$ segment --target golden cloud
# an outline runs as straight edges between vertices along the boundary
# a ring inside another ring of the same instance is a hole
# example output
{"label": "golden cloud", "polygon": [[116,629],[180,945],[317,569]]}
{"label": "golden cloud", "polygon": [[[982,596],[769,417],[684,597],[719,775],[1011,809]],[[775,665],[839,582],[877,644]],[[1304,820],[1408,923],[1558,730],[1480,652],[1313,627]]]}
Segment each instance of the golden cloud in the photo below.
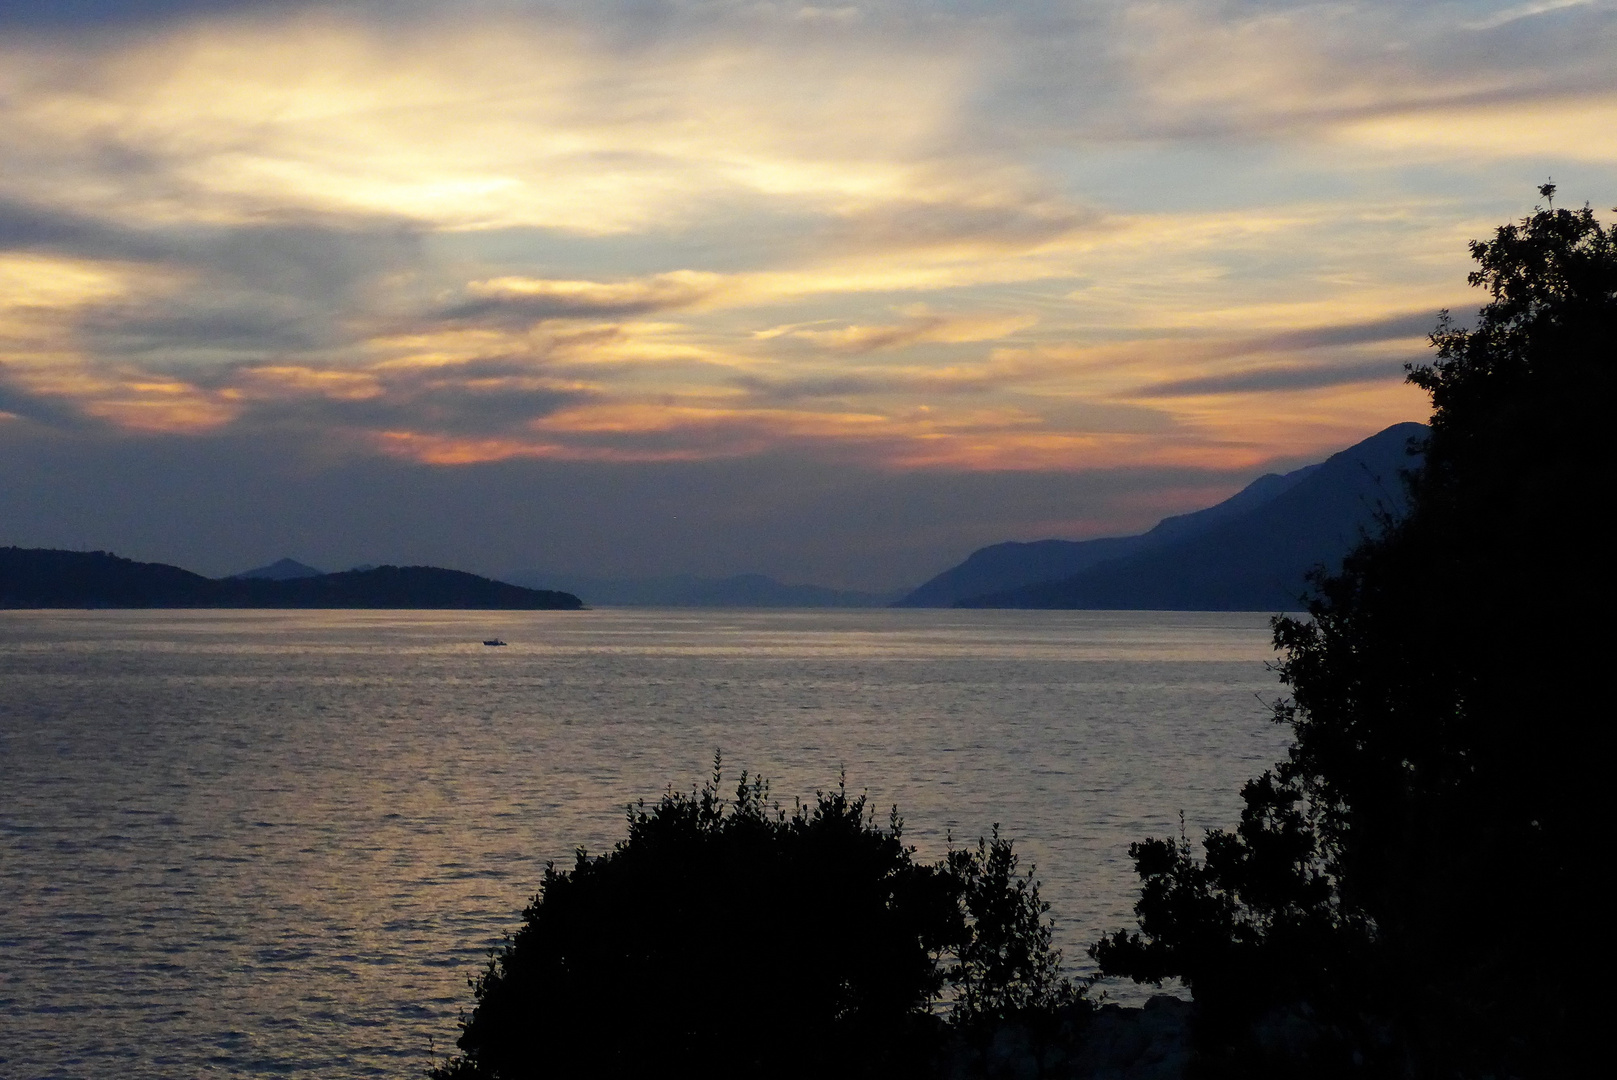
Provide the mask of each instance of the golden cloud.
{"label": "golden cloud", "polygon": [[[105,205],[109,196],[149,220],[234,220],[284,209],[394,215],[451,228],[537,226],[594,235],[661,227],[688,219],[692,202],[741,194],[830,202],[907,196],[911,169],[899,159],[933,142],[964,91],[969,54],[928,49],[897,55],[855,40],[806,37],[764,48],[724,39],[624,55],[579,24],[467,21],[374,31],[362,23],[312,16],[292,21],[196,23],[82,52],[5,48],[0,89],[9,102],[0,144],[27,145],[36,166],[62,164],[74,183],[54,191],[37,176],[34,195]],[[97,172],[93,160],[109,143],[137,152],[158,168],[136,189]]]}
{"label": "golden cloud", "polygon": [[[1599,162],[1617,155],[1617,100],[1580,84],[1551,95],[1527,68],[1452,65],[1441,78],[1371,41],[1345,9],[1240,13],[1213,5],[1131,4],[1117,21],[1113,75],[1023,70],[1015,14],[950,30],[891,26],[848,8],[802,20],[784,9],[734,16],[755,22],[635,39],[553,16],[406,23],[382,31],[357,20],[196,21],[44,49],[0,44],[0,241],[0,356],[8,386],[112,425],[155,431],[282,422],[341,432],[394,454],[446,464],[526,456],[645,460],[751,453],[781,447],[902,467],[1063,468],[1113,462],[1226,462],[1330,440],[1419,414],[1418,399],[1392,384],[1400,360],[1420,349],[1419,313],[1464,304],[1465,243],[1495,219],[1496,190],[1438,199],[1399,179],[1407,161],[1477,164],[1524,153]],[[1262,146],[1278,197],[1247,195],[1221,161]],[[1023,119],[1044,93],[1075,105],[1048,129]]]}
{"label": "golden cloud", "polygon": [[1357,153],[1371,150],[1403,160],[1422,161],[1488,160],[1502,158],[1575,161],[1594,164],[1617,163],[1617,97],[1549,97],[1538,100],[1502,103],[1488,101],[1412,109],[1341,124],[1331,137]]}

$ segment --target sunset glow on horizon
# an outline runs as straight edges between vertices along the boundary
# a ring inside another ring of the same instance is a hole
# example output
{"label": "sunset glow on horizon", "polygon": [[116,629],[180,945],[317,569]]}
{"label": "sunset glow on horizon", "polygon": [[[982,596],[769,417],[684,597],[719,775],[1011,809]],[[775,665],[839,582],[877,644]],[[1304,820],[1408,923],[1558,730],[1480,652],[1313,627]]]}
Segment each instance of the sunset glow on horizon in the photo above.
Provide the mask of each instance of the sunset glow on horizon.
{"label": "sunset glow on horizon", "polygon": [[[1053,518],[1047,507],[1014,522],[886,544],[892,559],[845,576],[867,582],[985,540],[1120,532],[1224,496],[1261,470],[1312,461],[1398,421],[1425,419],[1425,397],[1401,381],[1443,309],[1475,310],[1466,242],[1531,209],[1534,188],[1552,174],[1569,201],[1617,199],[1617,4],[1185,2],[561,5],[509,3],[85,3],[58,17],[0,4],[0,441],[47,465],[66,446],[298,446],[303,474],[388,462],[461,470],[540,463],[657,469],[673,463],[796,461],[883,474],[1132,476],[1131,485]],[[29,523],[15,512],[6,542],[74,544],[78,525]],[[811,576],[821,563],[779,549],[749,568]],[[619,569],[706,569],[700,559],[633,557]],[[516,554],[470,551],[462,561],[490,570]]]}

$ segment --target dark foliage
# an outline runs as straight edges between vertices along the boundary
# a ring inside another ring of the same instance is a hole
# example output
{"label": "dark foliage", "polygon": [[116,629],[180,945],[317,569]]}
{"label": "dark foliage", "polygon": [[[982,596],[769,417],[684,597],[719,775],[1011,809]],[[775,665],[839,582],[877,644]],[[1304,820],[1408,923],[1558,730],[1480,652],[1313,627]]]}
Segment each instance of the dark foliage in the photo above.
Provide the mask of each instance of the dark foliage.
{"label": "dark foliage", "polygon": [[1280,677],[1291,693],[1275,713],[1296,735],[1287,760],[1246,787],[1239,829],[1208,834],[1200,861],[1184,840],[1145,840],[1131,850],[1143,882],[1138,933],[1117,932],[1091,949],[1105,971],[1151,982],[1178,975],[1190,984],[1202,1009],[1206,1063],[1244,1075],[1561,1076],[1590,1048],[1594,958],[1609,955],[1609,914],[1590,847],[1609,752],[1606,644],[1597,627],[1611,617],[1610,542],[1600,515],[1616,462],[1604,420],[1612,406],[1617,348],[1617,235],[1588,211],[1543,210],[1471,247],[1479,266],[1469,279],[1491,295],[1473,330],[1441,318],[1433,365],[1412,369],[1409,380],[1430,392],[1434,408],[1423,468],[1409,476],[1411,509],[1358,546],[1335,575],[1317,577],[1307,620],[1275,620]]}
{"label": "dark foliage", "polygon": [[885,829],[870,820],[864,800],[839,787],[789,814],[768,804],[766,786],[743,775],[732,802],[718,796],[718,771],[699,794],[667,793],[656,806],[631,809],[628,836],[603,857],[580,852],[571,871],[549,867],[521,928],[475,983],[476,1009],[462,1021],[461,1055],[433,1072],[439,1078],[619,1077],[692,1074],[721,1067],[745,1076],[923,1076],[947,1026],[937,1008],[952,996],[957,1023],[969,1023],[1067,1003],[1075,995],[1059,973],[1035,884],[1018,874],[1010,843],[997,836],[932,866],[915,862],[895,811]]}

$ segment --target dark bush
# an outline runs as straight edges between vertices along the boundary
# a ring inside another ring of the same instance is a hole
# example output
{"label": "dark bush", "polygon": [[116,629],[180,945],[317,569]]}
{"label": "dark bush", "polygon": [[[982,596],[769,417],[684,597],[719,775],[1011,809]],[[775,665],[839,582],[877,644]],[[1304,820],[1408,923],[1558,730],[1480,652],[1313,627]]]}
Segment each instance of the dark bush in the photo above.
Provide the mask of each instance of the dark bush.
{"label": "dark bush", "polygon": [[1073,995],[1059,973],[1035,884],[1018,874],[1010,843],[997,836],[934,865],[916,863],[895,811],[883,829],[842,786],[789,813],[768,804],[766,785],[743,776],[732,801],[720,798],[718,769],[711,784],[690,795],[670,791],[655,806],[630,809],[628,837],[599,858],[579,851],[571,871],[550,866],[520,929],[475,983],[476,1007],[462,1023],[460,1055],[433,1073],[439,1078],[640,1077],[725,1069],[748,1075],[924,1075],[951,1013],[963,1024],[1009,1012],[1052,1007]]}

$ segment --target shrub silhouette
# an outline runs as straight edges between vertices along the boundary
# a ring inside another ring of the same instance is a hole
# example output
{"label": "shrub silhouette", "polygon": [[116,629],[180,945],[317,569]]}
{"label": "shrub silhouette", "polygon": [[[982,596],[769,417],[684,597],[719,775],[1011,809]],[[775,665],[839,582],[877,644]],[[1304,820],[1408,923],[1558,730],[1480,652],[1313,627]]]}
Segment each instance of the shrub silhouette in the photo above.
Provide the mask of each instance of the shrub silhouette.
{"label": "shrub silhouette", "polygon": [[991,839],[980,838],[975,848],[950,851],[943,868],[946,881],[956,894],[967,919],[952,938],[953,961],[944,971],[944,980],[953,991],[951,1019],[957,1027],[990,1026],[994,1021],[1047,1011],[1077,999],[1077,993],[1060,973],[1061,955],[1052,945],[1052,930],[1043,917],[1049,906],[1040,899],[1036,880],[1017,874],[1018,862],[1010,842],[1001,838],[996,824]]}
{"label": "shrub silhouette", "polygon": [[935,1012],[952,995],[962,1022],[1052,1006],[1073,997],[1071,986],[1061,979],[1035,884],[1018,874],[1010,843],[997,835],[934,866],[916,863],[895,810],[885,829],[872,822],[864,801],[841,786],[789,814],[768,804],[766,785],[743,774],[732,801],[720,798],[718,767],[711,783],[688,795],[670,791],[654,806],[631,809],[628,836],[605,855],[592,858],[580,849],[571,871],[549,866],[521,927],[474,985],[477,1006],[462,1022],[461,1055],[433,1072],[439,1079],[678,1075],[721,1067],[754,1075],[922,1075],[946,1023]]}
{"label": "shrub silhouette", "polygon": [[1246,786],[1240,827],[1208,834],[1200,861],[1184,841],[1149,839],[1131,848],[1142,883],[1138,932],[1117,931],[1091,948],[1103,971],[1151,982],[1178,975],[1191,985],[1202,1011],[1207,1064],[1243,1075],[1569,1076],[1597,1025],[1591,956],[1572,935],[1609,940],[1609,899],[1598,884],[1590,833],[1606,783],[1609,657],[1599,628],[1611,611],[1610,539],[1599,516],[1616,462],[1608,429],[1617,365],[1617,233],[1584,210],[1543,209],[1471,247],[1479,267],[1468,279],[1491,295],[1471,330],[1443,316],[1433,338],[1437,361],[1409,372],[1434,405],[1422,470],[1409,476],[1410,511],[1358,546],[1335,575],[1318,575],[1305,620],[1275,619],[1280,678],[1291,694],[1274,712],[1296,735],[1286,760]]}

